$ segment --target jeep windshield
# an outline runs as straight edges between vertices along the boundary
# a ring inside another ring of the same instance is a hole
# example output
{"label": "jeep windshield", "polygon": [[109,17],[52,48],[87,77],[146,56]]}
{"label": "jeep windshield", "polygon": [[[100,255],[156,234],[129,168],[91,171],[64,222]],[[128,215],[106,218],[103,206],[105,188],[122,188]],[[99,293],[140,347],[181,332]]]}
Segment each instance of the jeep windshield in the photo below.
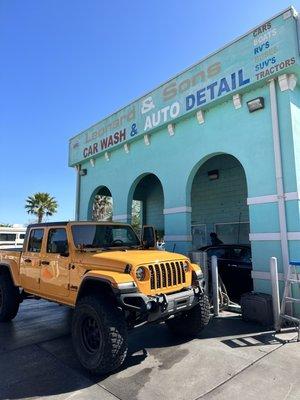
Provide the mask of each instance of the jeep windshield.
{"label": "jeep windshield", "polygon": [[129,226],[115,225],[86,224],[82,225],[72,225],[72,231],[73,239],[75,247],[80,250],[100,251],[118,248],[139,248],[141,244],[139,239],[132,228]]}

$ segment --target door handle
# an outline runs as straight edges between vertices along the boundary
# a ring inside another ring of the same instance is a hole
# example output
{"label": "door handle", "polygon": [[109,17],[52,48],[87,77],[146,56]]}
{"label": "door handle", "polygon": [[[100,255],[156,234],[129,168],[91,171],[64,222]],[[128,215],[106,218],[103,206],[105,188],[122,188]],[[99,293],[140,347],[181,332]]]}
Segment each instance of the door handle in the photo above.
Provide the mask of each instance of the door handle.
{"label": "door handle", "polygon": [[41,265],[48,265],[51,263],[48,261],[41,261]]}
{"label": "door handle", "polygon": [[26,263],[30,263],[33,261],[30,259],[24,259],[24,262]]}

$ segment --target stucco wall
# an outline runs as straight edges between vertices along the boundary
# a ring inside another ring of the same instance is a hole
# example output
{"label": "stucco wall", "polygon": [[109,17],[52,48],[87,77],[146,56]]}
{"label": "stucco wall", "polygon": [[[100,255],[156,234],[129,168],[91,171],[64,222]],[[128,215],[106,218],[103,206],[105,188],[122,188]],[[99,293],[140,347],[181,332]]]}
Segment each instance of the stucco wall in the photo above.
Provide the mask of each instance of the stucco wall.
{"label": "stucco wall", "polygon": [[[150,135],[150,145],[146,146],[142,137],[132,143],[128,155],[121,146],[113,151],[108,162],[102,155],[97,158],[93,168],[89,162],[82,163],[82,168],[87,168],[88,174],[81,178],[80,211],[80,219],[88,218],[88,208],[90,197],[97,186],[105,185],[110,189],[114,202],[114,215],[117,220],[130,221],[132,196],[135,188],[140,179],[149,173],[155,174],[163,185],[164,205],[157,200],[159,196],[153,192],[150,196],[152,204],[149,209],[148,222],[156,224],[160,228],[164,224],[168,250],[176,244],[176,251],[186,253],[192,249],[191,232],[191,221],[204,214],[204,203],[199,207],[197,199],[201,194],[201,189],[195,197],[191,195],[194,178],[199,169],[206,161],[219,154],[228,154],[233,156],[241,163],[246,175],[248,195],[250,199],[263,196],[275,196],[274,202],[261,202],[249,205],[250,230],[252,237],[253,270],[264,274],[269,272],[269,257],[278,256],[279,270],[283,271],[280,239],[257,238],[257,234],[279,233],[278,206],[276,201],[276,180],[274,170],[274,156],[269,94],[268,86],[262,86],[243,95],[241,109],[235,109],[231,99],[205,111],[205,123],[200,125],[195,115],[179,121],[175,127],[175,135],[171,137],[165,127]],[[281,92],[277,84],[279,115],[281,122],[280,130],[283,153],[283,169],[286,192],[298,192],[298,179],[294,151],[294,140],[298,140],[298,133],[293,131],[293,127],[296,123],[295,110],[291,110],[291,92]],[[288,230],[292,232],[300,232],[299,213],[299,201],[286,199]],[[265,97],[265,109],[250,114],[245,102],[259,96]],[[300,240],[290,239],[289,244],[291,258],[300,258]],[[255,280],[255,289],[269,292],[269,282],[266,274]],[[219,194],[225,199],[232,187],[232,177],[228,173]],[[242,185],[239,192],[239,200],[243,217],[248,218],[244,201],[247,189]],[[160,214],[162,208],[166,209],[165,215]],[[231,213],[236,212],[232,206]],[[296,91],[292,96],[298,96]],[[219,214],[218,219],[223,215]]]}
{"label": "stucco wall", "polygon": [[[192,225],[199,224],[206,224],[208,232],[214,231],[214,223],[249,222],[249,213],[247,203],[247,187],[245,175],[242,166],[235,158],[224,155],[220,155],[209,160],[199,169],[195,176],[192,186],[192,197],[191,202],[192,210],[191,221]],[[219,174],[219,178],[215,180],[210,180],[207,173],[212,170],[218,170]]]}

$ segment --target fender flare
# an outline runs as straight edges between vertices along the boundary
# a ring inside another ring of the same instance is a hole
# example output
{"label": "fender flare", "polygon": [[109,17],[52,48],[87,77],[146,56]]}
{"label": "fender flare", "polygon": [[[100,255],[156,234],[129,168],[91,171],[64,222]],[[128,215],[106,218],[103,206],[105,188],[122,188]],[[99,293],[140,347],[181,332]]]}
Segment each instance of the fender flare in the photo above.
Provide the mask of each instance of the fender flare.
{"label": "fender flare", "polygon": [[0,263],[0,275],[1,275],[3,271],[3,267],[4,267],[4,271],[8,273],[14,285],[17,286],[16,284],[12,273],[11,268],[9,263],[6,263],[2,261]]}
{"label": "fender flare", "polygon": [[[128,292],[132,293],[137,292],[137,288],[133,278],[132,281],[129,280],[128,284],[120,283],[120,285],[115,281],[108,276],[102,275],[97,276],[95,275],[87,275],[83,277],[83,278],[78,289],[78,292],[76,302],[83,294],[85,289],[85,285],[91,284],[93,290],[98,285],[103,285],[107,289],[116,297],[119,297],[123,293],[128,293]],[[93,289],[93,283],[96,284]]]}

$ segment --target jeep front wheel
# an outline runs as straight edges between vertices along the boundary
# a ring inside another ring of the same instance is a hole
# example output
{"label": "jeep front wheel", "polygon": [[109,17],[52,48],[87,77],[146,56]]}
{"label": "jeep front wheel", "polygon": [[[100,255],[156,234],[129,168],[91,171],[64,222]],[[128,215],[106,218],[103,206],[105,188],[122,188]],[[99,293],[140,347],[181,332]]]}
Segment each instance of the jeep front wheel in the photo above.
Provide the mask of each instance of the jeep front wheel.
{"label": "jeep front wheel", "polygon": [[127,351],[127,330],[125,320],[122,311],[112,304],[107,302],[96,296],[86,296],[80,300],[75,309],[72,324],[72,336],[74,348],[80,362],[86,369],[95,374],[104,374],[116,369],[122,364],[126,357]]}
{"label": "jeep front wheel", "polygon": [[166,324],[173,334],[178,335],[178,336],[195,337],[198,335],[209,322],[210,316],[210,306],[208,298],[204,293],[200,297],[199,302],[191,309],[173,318],[166,321]]}
{"label": "jeep front wheel", "polygon": [[19,308],[20,300],[19,289],[14,285],[12,280],[9,274],[5,273],[0,275],[0,322],[6,322],[10,321],[17,315]]}

